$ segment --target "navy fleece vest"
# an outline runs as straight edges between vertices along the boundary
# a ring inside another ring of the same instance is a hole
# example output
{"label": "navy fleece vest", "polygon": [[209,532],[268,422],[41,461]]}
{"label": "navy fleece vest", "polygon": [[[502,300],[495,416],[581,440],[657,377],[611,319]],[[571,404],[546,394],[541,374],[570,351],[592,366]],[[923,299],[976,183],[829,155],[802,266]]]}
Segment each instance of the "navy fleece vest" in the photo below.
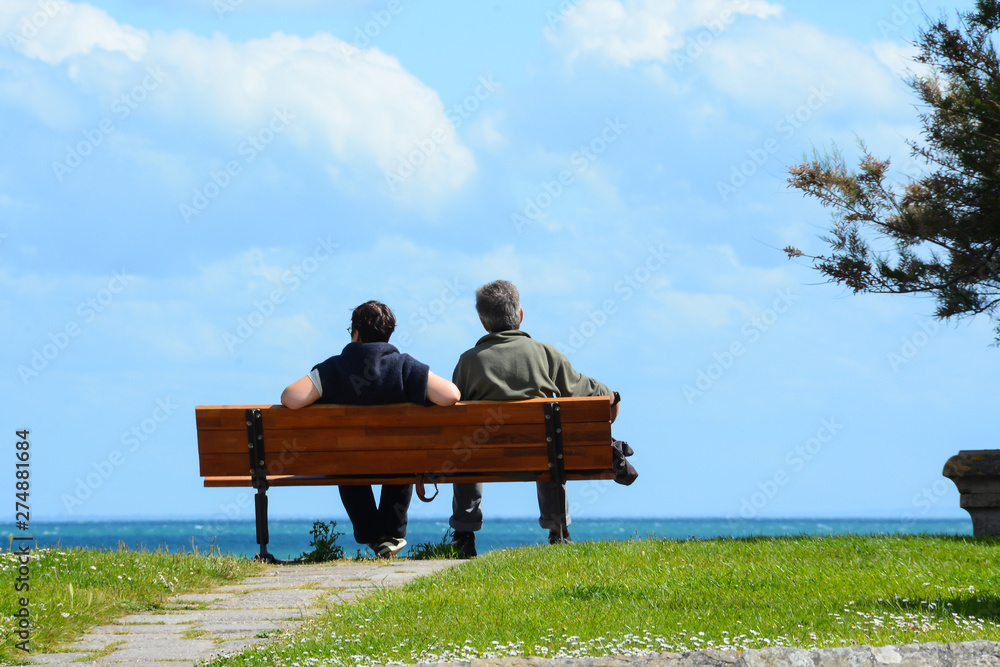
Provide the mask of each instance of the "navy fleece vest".
{"label": "navy fleece vest", "polygon": [[390,343],[352,343],[346,345],[341,354],[327,359],[314,367],[319,373],[323,393],[318,403],[369,405],[409,402],[427,405],[426,394],[429,367],[407,354],[401,353]]}

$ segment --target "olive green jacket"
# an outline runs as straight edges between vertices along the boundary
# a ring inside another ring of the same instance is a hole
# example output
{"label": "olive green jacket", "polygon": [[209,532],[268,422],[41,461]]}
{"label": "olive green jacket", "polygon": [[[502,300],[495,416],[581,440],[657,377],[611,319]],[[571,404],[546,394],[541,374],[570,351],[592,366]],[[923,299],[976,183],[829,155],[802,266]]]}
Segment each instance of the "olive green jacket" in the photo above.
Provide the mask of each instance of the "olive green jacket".
{"label": "olive green jacket", "polygon": [[584,396],[611,396],[607,386],[575,371],[567,358],[553,346],[533,339],[525,332],[518,330],[509,330],[486,335],[478,341],[475,347],[462,354],[453,373],[453,381],[461,392],[463,400],[517,400],[521,399]]}

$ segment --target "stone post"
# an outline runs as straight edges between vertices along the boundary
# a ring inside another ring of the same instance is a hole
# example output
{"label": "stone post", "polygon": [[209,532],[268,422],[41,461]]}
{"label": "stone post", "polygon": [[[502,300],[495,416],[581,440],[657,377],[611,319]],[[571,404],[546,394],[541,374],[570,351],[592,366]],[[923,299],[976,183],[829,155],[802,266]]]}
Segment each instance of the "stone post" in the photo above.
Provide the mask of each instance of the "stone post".
{"label": "stone post", "polygon": [[1000,450],[963,450],[948,460],[944,467],[943,474],[955,483],[960,493],[960,506],[969,512],[972,519],[974,536],[1000,536]]}

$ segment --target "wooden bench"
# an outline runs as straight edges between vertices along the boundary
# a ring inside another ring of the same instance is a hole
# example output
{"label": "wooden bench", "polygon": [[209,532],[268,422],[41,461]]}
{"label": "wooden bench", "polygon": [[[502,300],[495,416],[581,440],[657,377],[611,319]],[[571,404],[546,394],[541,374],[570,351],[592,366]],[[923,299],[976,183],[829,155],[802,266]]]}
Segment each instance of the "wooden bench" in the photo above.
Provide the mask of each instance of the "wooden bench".
{"label": "wooden bench", "polygon": [[259,560],[276,562],[267,549],[267,489],[272,486],[408,484],[445,483],[614,479],[611,442],[610,405],[606,396],[502,402],[492,401],[460,402],[450,407],[426,407],[410,403],[372,406],[314,405],[296,411],[277,405],[226,406],[196,406],[200,470],[206,487],[255,487],[255,515]]}

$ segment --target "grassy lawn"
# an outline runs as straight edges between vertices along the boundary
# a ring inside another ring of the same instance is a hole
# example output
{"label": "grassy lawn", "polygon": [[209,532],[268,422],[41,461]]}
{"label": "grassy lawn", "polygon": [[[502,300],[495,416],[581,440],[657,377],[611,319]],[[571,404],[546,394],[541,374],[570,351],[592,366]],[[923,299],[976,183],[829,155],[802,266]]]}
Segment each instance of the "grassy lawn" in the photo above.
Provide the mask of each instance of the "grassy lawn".
{"label": "grassy lawn", "polygon": [[594,542],[557,547],[531,547],[499,551],[399,589],[383,590],[353,603],[333,608],[288,637],[212,664],[217,665],[284,665],[454,661],[509,655],[586,656],[692,650],[713,647],[759,648],[769,646],[829,647],[855,643],[879,645],[929,641],[1000,640],[1000,541],[947,536],[889,537],[850,536],[669,541]]}
{"label": "grassy lawn", "polygon": [[0,665],[24,660],[25,654],[16,648],[18,619],[14,618],[20,596],[29,598],[29,611],[34,626],[31,631],[30,648],[33,653],[50,651],[60,643],[71,641],[89,627],[132,613],[159,609],[170,595],[186,592],[201,591],[246,577],[260,571],[261,566],[245,559],[218,556],[154,553],[138,551],[103,551],[80,549],[44,549],[30,552],[30,592],[15,592],[19,566],[16,554],[6,551],[0,553]]}

